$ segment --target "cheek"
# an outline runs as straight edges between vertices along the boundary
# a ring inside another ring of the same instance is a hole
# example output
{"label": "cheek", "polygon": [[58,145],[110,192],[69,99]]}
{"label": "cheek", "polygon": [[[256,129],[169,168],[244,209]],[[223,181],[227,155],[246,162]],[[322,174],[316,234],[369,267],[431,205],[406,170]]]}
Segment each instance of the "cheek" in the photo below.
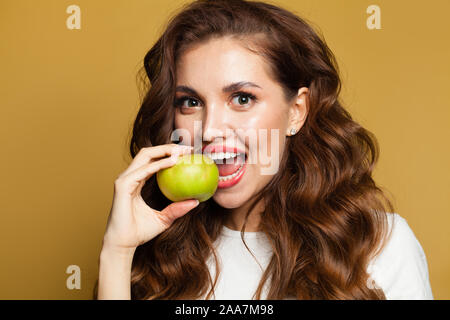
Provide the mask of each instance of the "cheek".
{"label": "cheek", "polygon": [[174,120],[174,130],[176,130],[176,133],[177,137],[182,137],[178,139],[184,143],[186,143],[186,141],[191,145],[193,145],[194,141],[194,121],[189,119],[186,117],[175,113]]}
{"label": "cheek", "polygon": [[[286,137],[285,133],[286,129],[287,118],[285,114],[281,112],[277,114],[274,114],[266,120],[267,136],[268,144],[267,151],[273,159],[275,155],[276,156],[274,160],[279,159],[281,156],[284,149],[284,145]],[[272,154],[276,151],[277,155]]]}
{"label": "cheek", "polygon": [[258,153],[263,153],[269,156],[273,156],[273,152],[275,152],[281,156],[284,148],[284,144],[286,139],[285,133],[286,129],[286,121],[285,117],[281,114],[272,114],[274,115],[269,115],[248,121],[248,127],[255,131],[258,142],[258,146],[253,146],[250,148]]}
{"label": "cheek", "polygon": [[259,107],[257,111],[252,115],[246,119],[247,125],[249,127],[257,129],[265,129],[269,130],[272,129],[276,129],[283,130],[287,123],[287,117],[286,106],[268,102]]}
{"label": "cheek", "polygon": [[179,110],[180,109],[176,108],[174,114],[174,128],[176,129],[180,128],[184,128],[185,126],[185,122],[186,122],[183,116],[181,114],[180,116]]}

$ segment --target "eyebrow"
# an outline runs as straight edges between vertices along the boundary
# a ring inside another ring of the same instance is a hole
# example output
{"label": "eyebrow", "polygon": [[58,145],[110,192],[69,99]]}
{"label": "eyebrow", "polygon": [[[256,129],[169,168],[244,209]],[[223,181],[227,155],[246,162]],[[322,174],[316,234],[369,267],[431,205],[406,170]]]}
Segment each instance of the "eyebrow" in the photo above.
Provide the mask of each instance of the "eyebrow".
{"label": "eyebrow", "polygon": [[[236,91],[244,87],[256,87],[262,89],[261,87],[256,84],[252,82],[246,81],[242,81],[240,82],[236,82],[226,86],[222,88],[222,92],[225,93]],[[198,95],[198,93],[192,88],[191,87],[182,85],[183,86],[178,86],[176,87],[176,91],[183,92],[193,95]]]}

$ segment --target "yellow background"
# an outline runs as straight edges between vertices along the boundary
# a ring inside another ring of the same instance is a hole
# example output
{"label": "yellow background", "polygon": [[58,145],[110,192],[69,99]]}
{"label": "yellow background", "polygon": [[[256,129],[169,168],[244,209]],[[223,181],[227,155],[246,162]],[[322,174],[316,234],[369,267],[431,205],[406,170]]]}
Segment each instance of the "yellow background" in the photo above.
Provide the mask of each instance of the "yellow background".
{"label": "yellow background", "polygon": [[[117,175],[126,168],[128,161],[127,144],[132,122],[139,106],[139,97],[135,77],[144,55],[163,30],[168,17],[186,1],[122,0],[69,0],[1,0],[0,5],[0,137],[1,141],[0,226],[0,299],[90,299],[98,271],[98,255],[112,199],[113,183]],[[450,205],[450,153],[448,148],[450,111],[450,57],[449,24],[450,1],[370,0],[287,0],[273,2],[300,14],[320,28],[339,62],[343,81],[343,98],[356,120],[377,135],[381,148],[381,158],[375,173],[375,180],[395,198],[396,211],[407,220],[423,247],[428,260],[432,289],[436,299],[450,299]],[[75,3],[81,7],[81,30],[69,30],[66,26],[66,7]],[[366,7],[375,3],[381,7],[381,30],[369,30],[366,26]],[[81,267],[81,290],[66,289],[66,268],[73,264]]]}

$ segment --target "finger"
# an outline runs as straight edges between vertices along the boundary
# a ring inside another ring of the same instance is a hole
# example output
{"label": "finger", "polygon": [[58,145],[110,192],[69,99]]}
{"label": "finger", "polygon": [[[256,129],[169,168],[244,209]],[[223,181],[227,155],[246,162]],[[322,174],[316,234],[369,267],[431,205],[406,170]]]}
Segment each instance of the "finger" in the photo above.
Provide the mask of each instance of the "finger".
{"label": "finger", "polygon": [[117,190],[121,192],[125,192],[129,194],[136,194],[138,187],[142,188],[141,183],[149,179],[152,175],[160,170],[173,166],[176,163],[178,156],[173,156],[146,164],[124,176],[121,177],[116,180],[116,184]]}
{"label": "finger", "polygon": [[148,163],[150,163],[153,158],[159,158],[172,155],[174,153],[188,153],[194,148],[190,146],[179,145],[175,144],[164,144],[164,145],[142,148],[135,157],[129,166],[121,175],[126,175]]}
{"label": "finger", "polygon": [[195,199],[191,199],[193,200],[179,201],[181,202],[175,202],[167,206],[166,208],[159,212],[160,218],[163,222],[168,228],[173,222],[173,221],[179,218],[187,213],[194,208],[199,204],[199,201]]}
{"label": "finger", "polygon": [[[175,150],[171,155],[169,158],[164,158],[167,159],[171,159],[171,163],[172,162],[175,164],[180,155],[184,153],[183,150]],[[147,179],[142,179],[139,183],[136,189],[136,194],[140,194],[142,189],[145,184],[146,181],[151,175],[146,178]],[[146,164],[143,167],[150,164],[151,162]],[[158,171],[162,169],[157,170]]]}

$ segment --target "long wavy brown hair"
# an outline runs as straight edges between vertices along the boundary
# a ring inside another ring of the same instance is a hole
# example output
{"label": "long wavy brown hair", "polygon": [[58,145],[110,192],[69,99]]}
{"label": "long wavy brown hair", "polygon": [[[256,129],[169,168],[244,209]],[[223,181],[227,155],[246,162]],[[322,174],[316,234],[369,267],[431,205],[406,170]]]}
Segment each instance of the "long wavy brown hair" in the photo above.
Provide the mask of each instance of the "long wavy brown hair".
{"label": "long wavy brown hair", "polygon": [[[264,58],[270,68],[271,75],[284,89],[286,101],[291,101],[301,87],[308,87],[310,105],[307,119],[298,134],[288,137],[279,170],[252,201],[247,216],[261,198],[266,206],[261,214],[260,230],[266,234],[273,248],[273,254],[254,295],[255,299],[281,299],[291,296],[301,299],[385,299],[384,291],[367,285],[369,276],[366,269],[370,260],[380,252],[388,237],[387,212],[394,212],[393,204],[372,178],[372,172],[378,159],[379,149],[375,136],[356,122],[342,104],[339,97],[341,85],[336,59],[323,38],[306,20],[280,7],[263,2],[236,0],[199,0],[184,6],[169,22],[165,31],[146,55],[140,76],[143,86],[142,104],[134,123],[130,145],[130,153],[133,158],[141,148],[169,143],[174,126],[174,105],[176,77],[176,61],[188,47],[204,43],[213,38],[231,36],[248,49]],[[220,206],[211,198],[177,220],[165,231],[136,250],[132,266],[131,299],[197,299],[205,296],[210,299],[220,271],[214,246],[229,210]],[[142,196],[148,205],[158,210],[164,209],[170,202],[160,192],[154,175],[144,185]],[[212,279],[206,261],[211,254],[215,257],[216,277]],[[269,284],[267,296],[263,297],[262,289],[267,280]]]}

